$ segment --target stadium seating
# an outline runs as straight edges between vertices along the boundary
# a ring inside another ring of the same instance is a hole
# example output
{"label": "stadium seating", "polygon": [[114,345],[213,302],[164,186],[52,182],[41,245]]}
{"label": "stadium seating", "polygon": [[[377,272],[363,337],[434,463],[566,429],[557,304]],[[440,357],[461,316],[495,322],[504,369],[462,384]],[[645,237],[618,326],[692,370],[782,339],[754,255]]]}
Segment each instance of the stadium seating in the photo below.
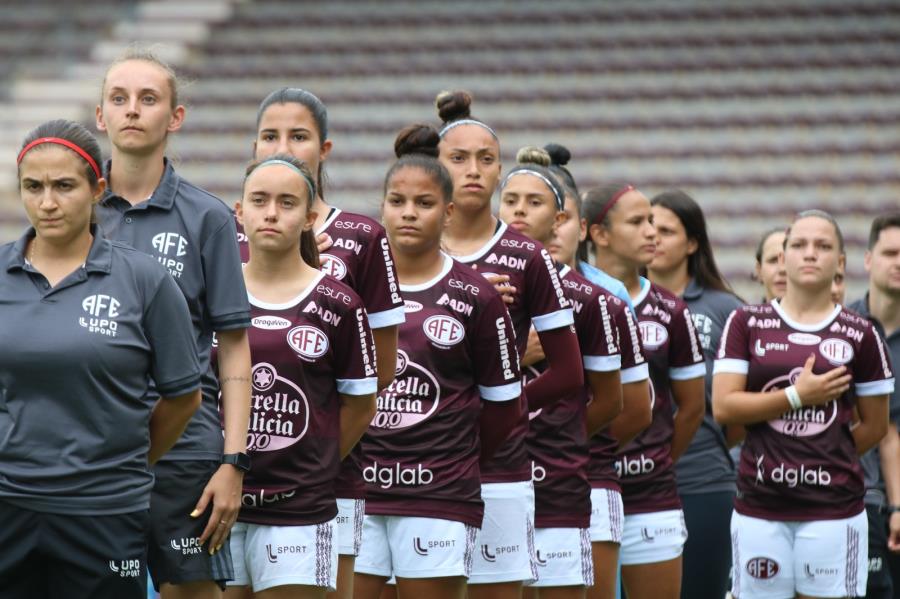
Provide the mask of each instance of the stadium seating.
{"label": "stadium seating", "polygon": [[[443,88],[464,88],[475,93],[474,113],[499,130],[507,167],[521,145],[560,142],[573,150],[571,168],[583,187],[607,180],[630,181],[651,194],[673,186],[685,189],[705,206],[721,266],[746,297],[758,294],[748,278],[757,234],[804,207],[823,207],[839,215],[850,243],[850,296],[861,290],[861,251],[872,215],[900,205],[900,4],[889,0],[761,0],[650,0],[638,3],[580,0],[502,2],[492,0],[299,2],[260,0],[232,3],[201,36],[183,32],[189,50],[176,62],[187,79],[188,120],[171,145],[183,174],[232,203],[253,141],[257,102],[269,91],[285,84],[311,89],[328,104],[334,150],[328,165],[330,200],[351,209],[375,214],[384,170],[390,164],[393,135],[411,121],[437,122],[432,99]],[[55,75],[45,64],[85,61],[99,66],[109,58],[86,45],[85,37],[65,34],[91,27],[98,43],[130,34],[151,36],[145,42],[177,36],[186,18],[176,10],[146,10],[165,1],[135,3],[127,7],[70,11],[66,28],[43,0],[16,9],[14,18],[0,25],[0,80],[21,78],[23,70]],[[11,101],[28,104],[40,90],[21,81]],[[84,97],[80,118],[91,123],[92,98]],[[0,216],[0,222],[22,222],[14,206]]]}

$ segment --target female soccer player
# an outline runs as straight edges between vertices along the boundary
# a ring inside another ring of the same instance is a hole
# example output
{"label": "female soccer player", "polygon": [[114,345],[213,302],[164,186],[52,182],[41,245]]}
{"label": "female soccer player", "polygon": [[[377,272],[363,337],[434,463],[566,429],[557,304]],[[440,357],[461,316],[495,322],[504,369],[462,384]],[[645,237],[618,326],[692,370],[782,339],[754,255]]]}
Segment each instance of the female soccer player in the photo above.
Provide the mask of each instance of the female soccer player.
{"label": "female soccer player", "polygon": [[881,339],[868,320],[832,302],[831,285],[843,257],[843,240],[836,222],[828,213],[811,210],[799,213],[787,232],[783,254],[788,286],[783,299],[737,309],[728,319],[715,365],[712,406],[717,421],[728,426],[747,427],[738,473],[738,492],[731,524],[733,565],[733,594],[740,599],[806,597],[852,597],[865,595],[867,576],[867,520],[863,505],[864,485],[858,456],[874,446],[886,433],[889,396],[895,387],[890,362]]}
{"label": "female soccer player", "polygon": [[[32,227],[16,242],[0,246],[0,300],[5,314],[0,334],[0,508],[3,524],[0,528],[0,596],[13,598],[92,597],[104,599],[143,597],[148,513],[153,476],[149,468],[174,444],[200,403],[200,372],[187,306],[174,281],[156,261],[124,245],[104,239],[92,223],[93,209],[104,193],[106,182],[102,177],[100,149],[94,137],[79,124],[58,119],[42,124],[27,135],[18,157],[19,194]],[[159,397],[149,392],[151,377]]]}
{"label": "female soccer player", "polygon": [[584,197],[584,211],[589,224],[588,232],[598,267],[623,282],[631,295],[638,318],[644,350],[649,363],[653,420],[649,427],[620,450],[616,465],[621,480],[625,517],[621,555],[623,581],[629,598],[678,598],[680,593],[682,550],[686,535],[673,465],[687,448],[703,417],[703,379],[705,372],[702,351],[688,308],[683,301],[639,276],[639,270],[653,260],[656,248],[650,201],[631,185],[611,185],[587,191]]}
{"label": "female soccer player", "polygon": [[765,232],[758,243],[755,255],[756,260],[753,277],[764,289],[764,301],[768,302],[776,298],[783,298],[786,289],[787,281],[783,260],[783,251],[785,234],[784,227],[776,227]]}
{"label": "female soccer player", "polygon": [[[283,88],[270,93],[260,104],[257,116],[257,138],[254,145],[254,153],[257,159],[279,152],[289,154],[303,161],[315,175],[317,182],[317,194],[312,208],[316,213],[315,233],[330,236],[332,245],[320,254],[321,269],[327,274],[351,287],[363,300],[373,334],[376,352],[379,389],[383,389],[394,379],[397,351],[398,325],[404,321],[403,303],[399,291],[394,261],[383,227],[370,218],[341,210],[325,202],[323,194],[324,168],[332,147],[332,142],[328,137],[328,122],[326,106],[313,93],[297,88]],[[338,522],[338,539],[340,558],[337,596],[348,599],[352,596],[354,560],[359,551],[365,495],[357,448],[342,464],[341,474],[336,487],[339,511]]]}
{"label": "female soccer player", "polygon": [[447,170],[436,160],[439,137],[432,127],[412,125],[400,133],[394,146],[398,159],[385,176],[383,220],[394,251],[407,317],[401,328],[396,380],[378,395],[378,411],[362,444],[367,501],[362,548],[356,563],[355,598],[376,599],[388,578],[395,575],[400,597],[463,598],[472,562],[475,534],[483,519],[479,460],[487,460],[519,420],[521,384],[512,324],[502,299],[483,277],[441,252],[441,234],[452,211],[453,183]]}
{"label": "female soccer player", "polygon": [[705,392],[706,406],[703,420],[689,447],[676,466],[676,476],[689,536],[684,549],[682,599],[723,598],[727,592],[730,566],[730,546],[729,525],[735,488],[735,468],[723,428],[713,420],[711,401],[712,368],[724,325],[729,314],[743,303],[723,279],[716,265],[702,209],[690,196],[681,191],[668,191],[654,197],[651,202],[654,225],[657,231],[655,256],[647,266],[649,280],[684,300],[690,310],[701,344],[706,363]]}
{"label": "female soccer player", "polygon": [[[618,562],[624,516],[619,478],[614,467],[618,445],[626,443],[651,423],[651,407],[648,381],[649,371],[641,346],[639,330],[630,308],[607,289],[602,288],[607,295],[607,306],[615,324],[617,337],[621,350],[622,411],[609,425],[590,438],[590,461],[588,467],[588,478],[591,488],[590,536],[594,574],[594,585],[586,590],[589,599],[613,599],[616,595]],[[557,262],[579,271],[584,263],[577,259],[579,243],[585,239],[588,225],[581,215],[582,204],[574,179],[565,167],[572,155],[567,149],[557,144],[548,144],[545,148],[551,156],[551,169],[564,184],[566,192],[564,215],[547,247]]]}
{"label": "female soccer player", "polygon": [[269,597],[322,597],[336,585],[338,555],[335,534],[337,510],[334,487],[341,461],[362,436],[375,412],[376,371],[370,331],[361,300],[348,286],[329,278],[320,270],[313,231],[316,214],[311,210],[317,184],[305,165],[289,155],[276,155],[251,163],[236,210],[249,244],[249,260],[243,271],[252,309],[250,336],[253,396],[248,448],[254,463],[244,479],[241,510],[230,540],[236,575],[226,594],[230,597],[264,596]]}
{"label": "female soccer player", "polygon": [[[472,118],[470,112],[471,96],[464,92],[444,92],[436,99],[442,123],[439,159],[454,179],[453,216],[444,232],[443,247],[454,258],[474,268],[493,282],[505,282],[510,285],[514,302],[508,306],[515,330],[518,353],[524,356],[529,328],[533,325],[539,336],[549,366],[539,377],[528,383],[523,404],[542,405],[577,392],[584,382],[581,363],[570,358],[579,352],[577,337],[572,329],[573,315],[551,257],[542,245],[513,230],[491,214],[491,200],[500,178],[500,149],[497,135],[487,124]],[[533,544],[534,496],[525,442],[528,421],[525,409],[509,439],[482,471],[482,497],[485,502],[485,518],[477,540],[478,547],[468,591],[470,599],[502,599],[521,596],[522,582],[536,578],[536,564],[530,550]]]}
{"label": "female soccer player", "polygon": [[[231,562],[226,539],[240,506],[241,480],[248,461],[245,451],[250,404],[250,361],[246,330],[249,325],[249,307],[241,275],[239,255],[234,240],[236,233],[232,213],[219,199],[181,179],[165,156],[168,135],[181,128],[186,110],[178,102],[177,80],[172,70],[150,53],[132,52],[109,67],[102,86],[101,104],[96,107],[96,127],[109,135],[113,158],[107,165],[108,190],[97,206],[97,218],[104,235],[149,254],[166,267],[188,301],[203,378],[203,404],[172,451],[155,468],[155,482],[151,507],[148,564],[154,583],[166,599],[220,597],[219,587],[231,576]],[[208,367],[213,332],[219,344],[219,380],[214,380]],[[224,417],[224,435],[218,407],[220,386]],[[204,546],[202,551],[193,544],[197,538]]]}
{"label": "female soccer player", "polygon": [[[614,318],[626,307],[565,265],[557,264],[565,293],[572,304],[587,386],[546,406],[529,405],[530,417],[527,447],[532,464],[532,478],[535,488],[535,543],[539,578],[532,584],[534,597],[585,598],[585,588],[594,584],[589,529],[591,513],[591,491],[587,476],[589,457],[588,438],[608,424],[621,412],[622,394],[619,374],[621,358]],[[554,231],[564,217],[566,189],[550,170],[550,155],[543,149],[528,146],[517,154],[518,165],[507,174],[500,186],[500,219],[530,239],[546,244],[554,241]],[[526,376],[538,376],[545,366],[541,360],[527,367]]]}

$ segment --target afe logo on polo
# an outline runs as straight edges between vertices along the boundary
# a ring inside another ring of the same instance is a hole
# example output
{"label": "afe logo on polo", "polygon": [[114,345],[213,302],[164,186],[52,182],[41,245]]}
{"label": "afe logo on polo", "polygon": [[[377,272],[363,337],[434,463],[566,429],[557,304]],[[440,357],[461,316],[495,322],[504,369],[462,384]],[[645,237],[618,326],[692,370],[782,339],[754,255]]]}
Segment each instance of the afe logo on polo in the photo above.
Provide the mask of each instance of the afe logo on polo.
{"label": "afe logo on polo", "polygon": [[664,326],[654,321],[640,321],[639,326],[644,347],[652,350],[661,347],[668,339],[668,332]]}
{"label": "afe logo on polo", "polygon": [[436,315],[428,318],[423,322],[423,331],[427,338],[439,346],[451,346],[457,344],[462,341],[465,335],[465,330],[462,324],[454,318],[444,315]]}
{"label": "afe logo on polo", "polygon": [[118,310],[120,303],[117,299],[109,295],[101,294],[97,294],[86,297],[83,301],[82,306],[83,310],[87,312],[92,316],[99,317],[114,318],[119,316]]}
{"label": "afe logo on polo", "polygon": [[333,278],[339,280],[344,280],[348,270],[346,264],[339,258],[330,254],[324,253],[320,255],[320,270]]}
{"label": "afe logo on polo", "polygon": [[179,234],[172,232],[163,232],[157,234],[153,237],[151,242],[153,247],[160,253],[167,256],[174,250],[176,258],[186,255],[186,248],[188,244],[187,240]]}
{"label": "afe logo on polo", "polygon": [[822,341],[819,345],[819,351],[832,365],[841,365],[849,363],[852,359],[854,355],[853,347],[850,343],[841,339],[830,338]]}
{"label": "afe logo on polo", "polygon": [[322,356],[328,351],[329,343],[327,336],[322,331],[315,327],[307,325],[303,325],[294,328],[289,331],[287,335],[287,342],[301,357],[313,360]]}

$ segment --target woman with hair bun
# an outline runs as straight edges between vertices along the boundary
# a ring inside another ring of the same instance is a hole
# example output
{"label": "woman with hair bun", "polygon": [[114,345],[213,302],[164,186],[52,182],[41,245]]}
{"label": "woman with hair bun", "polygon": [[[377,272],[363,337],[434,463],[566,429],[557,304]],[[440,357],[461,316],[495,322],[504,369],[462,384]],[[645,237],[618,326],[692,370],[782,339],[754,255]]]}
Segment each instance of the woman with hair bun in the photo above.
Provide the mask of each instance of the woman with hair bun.
{"label": "woman with hair bun", "polygon": [[[589,456],[588,438],[610,423],[622,410],[622,393],[619,373],[622,361],[618,332],[614,323],[628,307],[579,275],[569,265],[557,264],[564,290],[573,307],[586,384],[578,392],[544,405],[529,405],[530,417],[527,443],[535,488],[535,546],[538,559],[538,579],[531,584],[533,597],[584,598],[586,588],[594,584],[589,528],[591,516],[591,489],[587,476]],[[550,168],[551,157],[542,148],[528,147],[520,150],[517,156],[518,165],[509,172],[501,184],[500,218],[531,239],[548,245],[554,240],[556,229],[565,215],[566,188]],[[547,365],[541,359],[525,367],[525,376],[538,376]],[[530,346],[522,363],[527,365],[535,351]],[[536,335],[529,342],[540,348]]]}
{"label": "woman with hair bun", "polygon": [[620,554],[624,587],[630,599],[676,599],[680,596],[683,546],[687,535],[675,479],[674,464],[687,448],[703,417],[703,390],[705,367],[701,345],[685,302],[639,275],[640,270],[653,260],[656,248],[651,203],[641,192],[630,185],[615,184],[593,189],[584,194],[584,209],[588,224],[588,240],[593,246],[596,263],[603,270],[624,283],[634,302],[644,349],[649,364],[653,418],[649,427],[620,449],[616,467],[620,477],[625,517]]}
{"label": "woman with hair bun", "polygon": [[548,366],[541,375],[529,383],[521,400],[522,415],[508,440],[482,469],[482,497],[485,502],[485,519],[476,544],[482,549],[476,555],[468,590],[470,599],[502,599],[521,596],[522,582],[536,579],[536,558],[533,554],[534,494],[525,441],[528,428],[526,405],[543,405],[577,392],[583,384],[583,371],[580,363],[570,358],[578,353],[578,339],[572,328],[573,314],[552,259],[544,247],[495,217],[491,212],[491,200],[500,179],[500,149],[498,136],[486,123],[471,117],[471,94],[458,91],[439,94],[437,108],[443,124],[440,130],[439,159],[451,174],[454,186],[453,199],[454,211],[442,238],[444,249],[457,260],[474,268],[492,282],[507,283],[513,300],[508,307],[515,330],[518,355],[524,355],[529,328],[533,325],[539,335]]}
{"label": "woman with hair bun", "polygon": [[[618,342],[621,347],[621,364],[620,377],[623,408],[619,415],[589,439],[590,458],[586,472],[591,489],[590,541],[594,573],[594,585],[586,590],[588,599],[611,599],[616,598],[618,562],[624,516],[619,479],[615,469],[616,453],[619,446],[629,441],[651,423],[651,407],[648,381],[649,371],[643,352],[636,320],[630,307],[605,287],[594,283],[589,284],[607,295],[607,305],[615,325]],[[587,235],[587,223],[582,217],[582,202],[574,180],[565,165],[572,156],[567,149],[557,144],[548,144],[545,148],[551,158],[550,170],[558,176],[564,187],[566,199],[562,219],[556,228],[554,236],[547,246],[555,260],[580,273],[585,264],[577,259],[579,244]]]}
{"label": "woman with hair bun", "polygon": [[647,267],[649,280],[685,300],[687,304],[700,339],[706,363],[705,391],[706,405],[703,421],[687,450],[676,465],[676,474],[687,527],[690,532],[683,554],[684,575],[681,596],[685,599],[721,599],[727,591],[730,565],[730,544],[729,525],[735,488],[735,470],[724,428],[718,425],[712,417],[711,391],[713,362],[728,315],[743,303],[733,292],[719,272],[713,254],[702,209],[690,196],[681,191],[668,191],[655,196],[651,201],[653,218],[657,233],[655,255]]}
{"label": "woman with hair bun", "polygon": [[171,275],[154,259],[126,245],[104,239],[93,222],[93,209],[106,190],[98,142],[81,124],[54,119],[27,134],[17,159],[19,194],[32,227],[17,241],[0,246],[0,302],[5,320],[0,330],[0,491],[0,597],[15,599],[73,598],[84,599],[137,599],[146,597],[146,548],[154,464],[174,445],[200,404],[200,370],[187,303]]}
{"label": "woman with hair bun", "polygon": [[362,465],[368,493],[361,551],[356,561],[355,598],[377,599],[389,577],[395,576],[400,597],[465,598],[466,580],[471,571],[476,532],[484,517],[480,465],[490,457],[519,420],[521,384],[513,327],[502,298],[482,276],[441,252],[441,235],[453,211],[453,180],[437,158],[439,138],[434,128],[416,124],[401,131],[395,143],[396,160],[385,176],[382,218],[395,255],[400,287],[405,299],[406,320],[400,329],[396,380],[378,394],[378,411],[362,443]]}
{"label": "woman with hair bun", "polygon": [[888,430],[888,399],[894,388],[894,378],[882,338],[869,320],[833,302],[830,292],[834,277],[844,260],[844,241],[840,230],[832,215],[815,209],[798,213],[786,234],[783,258],[788,283],[784,297],[764,304],[745,306],[732,312],[726,324],[714,369],[713,412],[718,423],[747,430],[741,453],[731,528],[733,567],[732,594],[741,599],[811,597],[853,597],[865,595],[868,575],[868,521],[864,506],[865,485],[858,456],[875,446]]}

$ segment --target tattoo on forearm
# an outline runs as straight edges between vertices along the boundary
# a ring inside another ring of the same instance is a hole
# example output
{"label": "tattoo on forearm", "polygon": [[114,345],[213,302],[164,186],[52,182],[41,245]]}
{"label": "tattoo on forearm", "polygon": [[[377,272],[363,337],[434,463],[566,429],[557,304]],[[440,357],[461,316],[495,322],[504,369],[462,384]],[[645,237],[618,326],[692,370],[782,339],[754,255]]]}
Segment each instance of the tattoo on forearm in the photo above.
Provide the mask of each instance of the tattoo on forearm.
{"label": "tattoo on forearm", "polygon": [[250,383],[250,378],[245,376],[228,376],[223,378],[219,380],[220,386],[226,384],[224,383],[235,381],[239,382],[243,382]]}

